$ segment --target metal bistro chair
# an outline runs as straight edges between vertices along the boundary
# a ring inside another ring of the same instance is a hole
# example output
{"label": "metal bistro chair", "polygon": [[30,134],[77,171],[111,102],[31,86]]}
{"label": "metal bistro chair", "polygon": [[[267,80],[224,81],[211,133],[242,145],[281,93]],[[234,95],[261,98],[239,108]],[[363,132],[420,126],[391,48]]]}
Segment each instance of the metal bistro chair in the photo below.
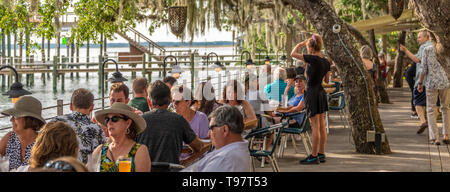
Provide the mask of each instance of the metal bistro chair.
{"label": "metal bistro chair", "polygon": [[304,116],[301,122],[297,122],[299,126],[300,127],[289,127],[281,130],[282,133],[281,140],[277,156],[278,158],[282,158],[284,154],[284,150],[287,146],[287,140],[289,136],[290,136],[292,143],[296,153],[299,153],[296,142],[295,141],[295,136],[300,136],[304,146],[306,155],[308,156],[311,154],[312,144],[311,139],[309,135],[308,130],[310,130],[310,123],[306,115],[306,111],[304,109],[303,111],[291,113],[276,113],[277,116],[281,116],[281,121],[289,122],[291,120],[295,119],[294,117],[298,115],[304,114]]}
{"label": "metal bistro chair", "polygon": [[185,168],[183,165],[170,163],[166,162],[151,162],[151,171],[154,172],[178,172]]}
{"label": "metal bistro chair", "polygon": [[[249,149],[252,166],[252,169],[253,173],[256,169],[255,166],[254,159],[258,157],[267,157],[271,161],[271,165],[274,172],[279,172],[280,170],[275,156],[273,155],[276,148],[279,143],[282,129],[287,127],[289,123],[285,122],[282,122],[284,123],[279,123],[268,127],[257,129],[253,129],[245,138],[249,143]],[[275,134],[275,139],[272,140],[272,145],[270,149],[267,149],[261,148],[259,144],[255,145],[254,141],[259,140],[265,137],[269,137],[273,134]],[[256,149],[253,147],[257,146],[257,148]]]}
{"label": "metal bistro chair", "polygon": [[[256,115],[258,122],[256,129],[259,129],[264,128],[263,125],[263,120],[264,118],[271,123],[269,124],[271,125],[275,124],[273,117],[266,114],[256,114]],[[254,142],[254,144],[257,144],[259,140],[260,146],[262,146],[262,149],[265,149],[266,147],[267,141],[271,139],[271,136],[266,136],[257,141],[256,139]],[[260,167],[263,168],[264,168],[265,164],[265,157],[261,157],[261,163]]]}
{"label": "metal bistro chair", "polygon": [[[332,86],[336,88],[335,89],[332,93],[327,94],[328,105],[329,103],[330,105],[330,101],[336,99],[334,98],[332,99],[331,95],[335,94],[336,93],[341,92],[342,84],[341,82],[335,81],[331,81],[335,84]],[[325,117],[326,129],[328,135],[329,131],[329,124],[328,126],[329,120],[329,115],[327,110]],[[344,106],[345,104],[345,98],[344,100]],[[332,108],[331,110],[333,110]],[[345,128],[345,125],[344,126]]]}
{"label": "metal bistro chair", "polygon": [[[346,128],[346,125],[349,125],[345,112],[345,98],[344,91],[340,91],[329,95],[328,98],[328,102],[330,105],[330,101],[337,100],[337,104],[338,105],[334,106],[329,105],[329,110],[335,111],[339,111],[340,120],[344,122],[344,128]],[[327,124],[327,131],[328,129],[328,122]],[[328,121],[328,117],[327,115],[327,119]]]}

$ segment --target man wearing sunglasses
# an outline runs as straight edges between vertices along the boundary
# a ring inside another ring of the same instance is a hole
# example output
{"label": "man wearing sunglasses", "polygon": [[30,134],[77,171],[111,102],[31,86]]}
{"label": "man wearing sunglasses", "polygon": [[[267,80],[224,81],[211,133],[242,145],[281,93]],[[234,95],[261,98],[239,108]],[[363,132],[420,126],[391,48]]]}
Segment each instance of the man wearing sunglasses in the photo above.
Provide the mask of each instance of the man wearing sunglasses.
{"label": "man wearing sunglasses", "polygon": [[243,118],[239,110],[235,107],[229,105],[225,105],[218,108],[210,114],[209,119],[210,117],[209,135],[212,143],[216,149],[212,152],[209,153],[203,158],[194,164],[181,171],[186,172],[248,172],[250,169],[250,160],[249,158],[250,154],[248,150],[248,142],[243,140],[241,134],[244,129],[244,123]]}

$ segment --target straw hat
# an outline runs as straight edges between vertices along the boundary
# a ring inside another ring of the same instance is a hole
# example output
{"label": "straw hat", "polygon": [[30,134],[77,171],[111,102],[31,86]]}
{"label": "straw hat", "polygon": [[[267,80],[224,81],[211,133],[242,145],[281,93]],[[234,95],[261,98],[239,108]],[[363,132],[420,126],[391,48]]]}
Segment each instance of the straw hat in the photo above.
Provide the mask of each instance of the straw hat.
{"label": "straw hat", "polygon": [[41,116],[42,110],[42,106],[40,101],[35,98],[31,96],[21,96],[14,105],[14,107],[3,111],[0,113],[6,116],[23,117],[32,117],[37,119],[41,121],[45,124],[46,123],[45,119]]}
{"label": "straw hat", "polygon": [[105,117],[109,114],[115,113],[124,115],[125,116],[133,120],[136,126],[137,135],[138,134],[142,133],[146,127],[146,121],[140,116],[135,113],[134,113],[132,108],[126,104],[117,102],[116,102],[108,109],[100,110],[95,112],[95,119],[101,124],[105,126],[107,126],[105,122]]}

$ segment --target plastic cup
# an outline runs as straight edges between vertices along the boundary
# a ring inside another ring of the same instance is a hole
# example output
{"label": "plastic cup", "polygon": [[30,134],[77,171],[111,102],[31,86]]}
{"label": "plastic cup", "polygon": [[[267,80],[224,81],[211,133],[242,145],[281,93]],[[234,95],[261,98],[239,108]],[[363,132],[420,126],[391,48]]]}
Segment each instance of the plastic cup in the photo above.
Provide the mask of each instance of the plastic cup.
{"label": "plastic cup", "polygon": [[119,172],[131,172],[131,163],[132,159],[127,157],[122,157],[118,159],[119,163]]}

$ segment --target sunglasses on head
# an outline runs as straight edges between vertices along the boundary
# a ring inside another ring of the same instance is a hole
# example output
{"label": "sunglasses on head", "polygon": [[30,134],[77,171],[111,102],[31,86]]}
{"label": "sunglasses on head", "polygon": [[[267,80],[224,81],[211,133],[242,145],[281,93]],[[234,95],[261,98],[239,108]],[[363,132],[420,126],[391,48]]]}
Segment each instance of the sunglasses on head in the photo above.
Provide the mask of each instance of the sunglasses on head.
{"label": "sunglasses on head", "polygon": [[211,130],[216,127],[221,127],[225,125],[220,125],[220,126],[215,124],[210,126],[209,125],[209,130],[213,131]]}
{"label": "sunglasses on head", "polygon": [[52,169],[62,171],[72,172],[76,172],[75,168],[69,163],[65,161],[59,160],[57,161],[51,161],[47,162],[45,166],[43,167],[46,169]]}
{"label": "sunglasses on head", "polygon": [[114,117],[109,118],[111,117],[105,117],[105,123],[107,124],[110,120],[115,123],[116,122],[120,121],[118,120],[120,119],[127,120],[130,118],[126,117],[118,116],[112,116]]}

